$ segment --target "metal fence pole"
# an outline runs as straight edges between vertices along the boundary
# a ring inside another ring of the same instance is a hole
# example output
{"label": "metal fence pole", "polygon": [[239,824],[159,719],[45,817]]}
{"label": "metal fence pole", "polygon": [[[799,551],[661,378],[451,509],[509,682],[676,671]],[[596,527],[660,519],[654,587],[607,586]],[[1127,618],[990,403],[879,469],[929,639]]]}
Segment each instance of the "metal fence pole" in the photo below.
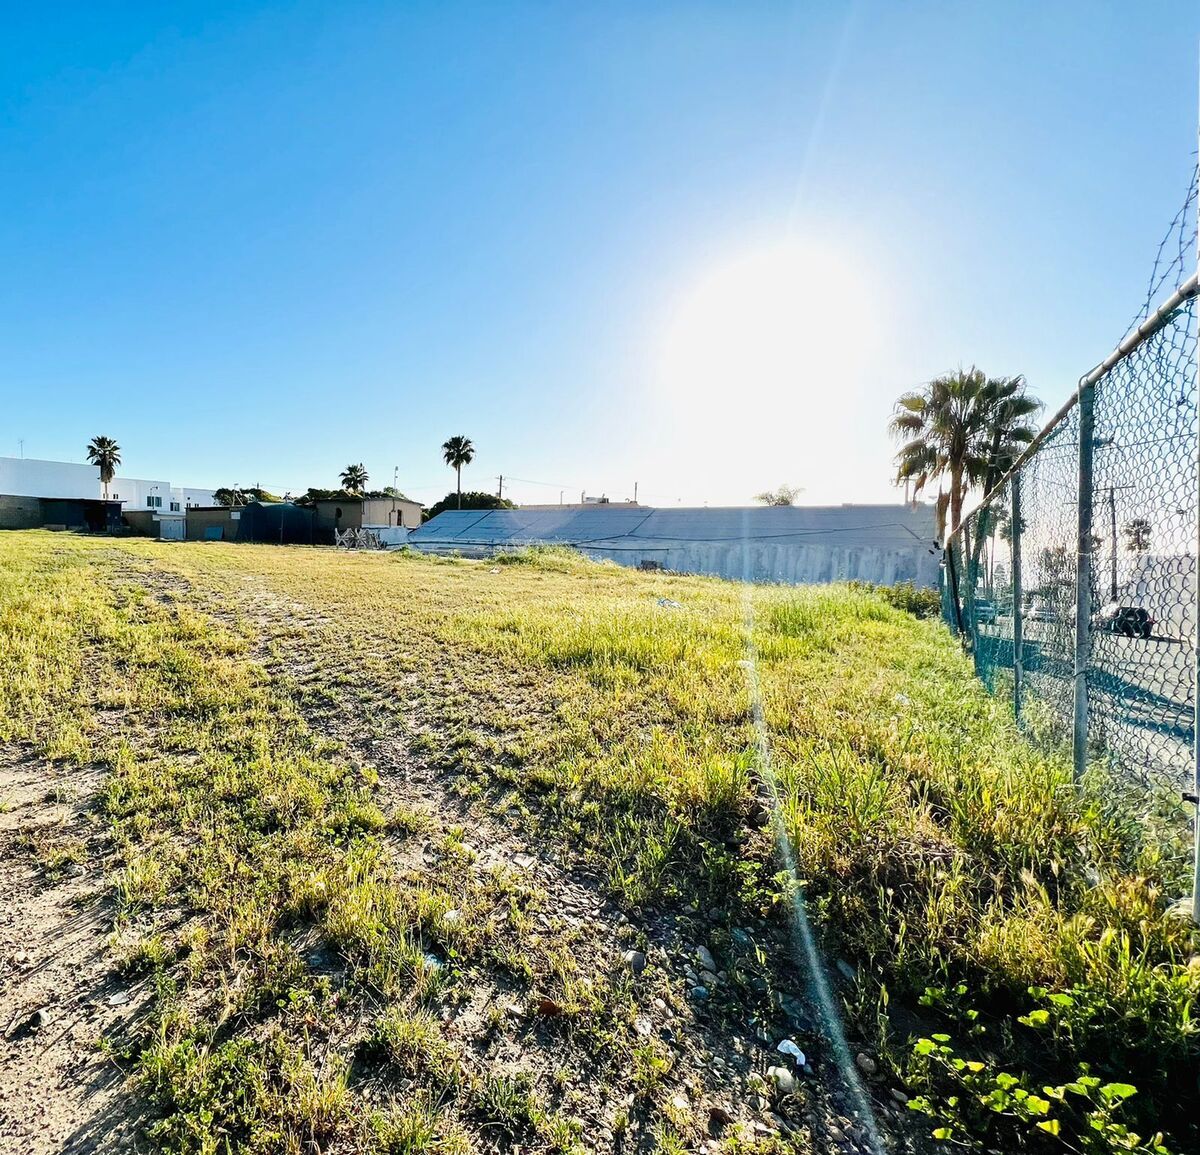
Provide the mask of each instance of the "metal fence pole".
{"label": "metal fence pole", "polygon": [[1013,703],[1014,715],[1019,725],[1021,720],[1021,704],[1023,684],[1023,627],[1022,612],[1023,590],[1021,558],[1021,522],[1020,477],[1017,473],[1011,481],[1010,535],[1013,629]]}
{"label": "metal fence pole", "polygon": [[[1192,792],[1195,799],[1193,809],[1193,861],[1192,922],[1200,926],[1200,429],[1198,429],[1197,452],[1197,514],[1196,599],[1193,606],[1195,625],[1195,635],[1193,639],[1193,783]],[[1196,363],[1193,367],[1200,387],[1200,343],[1196,348]],[[1196,247],[1197,274],[1200,274],[1200,233],[1198,233]],[[1193,303],[1192,309],[1200,314],[1200,304]],[[1198,317],[1195,324],[1200,324]]]}
{"label": "metal fence pole", "polygon": [[1080,385],[1078,394],[1080,419],[1079,432],[1075,619],[1073,756],[1075,781],[1079,782],[1085,773],[1087,762],[1088,709],[1086,672],[1089,653],[1091,582],[1093,467],[1094,447],[1094,383],[1086,379]]}
{"label": "metal fence pole", "polygon": [[[1194,619],[1193,652],[1193,782],[1192,786],[1193,816],[1193,874],[1191,915],[1193,923],[1200,925],[1200,431],[1198,431],[1197,454],[1197,553],[1194,567],[1196,580],[1193,608]],[[1198,351],[1197,375],[1200,379],[1200,351]]]}

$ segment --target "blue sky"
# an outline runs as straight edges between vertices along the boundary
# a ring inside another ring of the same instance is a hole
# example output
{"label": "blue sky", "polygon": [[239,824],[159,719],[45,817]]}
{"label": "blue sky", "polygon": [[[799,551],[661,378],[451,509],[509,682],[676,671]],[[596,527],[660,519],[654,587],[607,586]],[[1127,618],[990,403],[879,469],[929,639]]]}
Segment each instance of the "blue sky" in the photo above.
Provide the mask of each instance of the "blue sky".
{"label": "blue sky", "polygon": [[92,434],[116,436],[129,473],[191,484],[331,485],[351,460],[430,503],[453,485],[438,448],[451,433],[471,436],[479,451],[463,482],[492,490],[503,472],[509,495],[533,502],[600,492],[661,503],[737,503],[780,481],[804,486],[807,502],[893,500],[887,415],[898,392],[964,362],[1001,374],[1023,372],[1052,409],[1119,338],[1143,297],[1157,243],[1185,195],[1196,151],[1198,6],[1171,4],[968,3],[228,4],[5,5],[0,63],[0,453],[79,461]]}

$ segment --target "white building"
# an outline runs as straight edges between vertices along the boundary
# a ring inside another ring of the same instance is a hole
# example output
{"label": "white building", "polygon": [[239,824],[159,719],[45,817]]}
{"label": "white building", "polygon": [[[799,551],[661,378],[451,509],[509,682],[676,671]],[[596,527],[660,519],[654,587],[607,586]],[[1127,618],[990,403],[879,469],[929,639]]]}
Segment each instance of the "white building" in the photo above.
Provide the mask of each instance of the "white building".
{"label": "white building", "polygon": [[[96,465],[89,464],[0,457],[0,495],[28,497],[98,499],[105,496]],[[122,512],[147,510],[161,517],[182,517],[188,506],[215,504],[212,490],[174,486],[166,479],[153,480],[117,476],[108,485],[108,499],[122,503]]]}

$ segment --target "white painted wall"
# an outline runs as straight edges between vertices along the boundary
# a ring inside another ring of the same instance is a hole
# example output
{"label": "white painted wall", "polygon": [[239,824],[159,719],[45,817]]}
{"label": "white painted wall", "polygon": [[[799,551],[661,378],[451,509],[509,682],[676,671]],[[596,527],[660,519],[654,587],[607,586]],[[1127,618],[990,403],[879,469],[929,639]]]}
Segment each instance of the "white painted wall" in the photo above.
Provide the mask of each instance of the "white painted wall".
{"label": "white painted wall", "polygon": [[[152,510],[157,513],[166,514],[170,511],[170,504],[173,499],[171,483],[166,480],[140,479],[117,476],[109,483],[109,498],[115,500],[120,500],[126,510]],[[161,506],[150,504],[147,499],[151,497],[161,498]]]}
{"label": "white painted wall", "polygon": [[96,498],[102,496],[97,467],[87,464],[4,457],[0,459],[0,493],[17,496],[67,498]]}
{"label": "white painted wall", "polygon": [[[82,498],[94,499],[104,497],[97,466],[85,463],[58,462],[35,459],[0,457],[0,494],[33,497]],[[117,476],[109,484],[109,499],[121,501],[126,510],[152,509],[161,514],[181,513],[190,505],[215,505],[212,489],[173,486],[166,479],[145,479]],[[162,507],[148,505],[147,498],[162,497]],[[171,502],[179,503],[179,511],[171,510]]]}
{"label": "white painted wall", "polygon": [[180,504],[181,508],[185,509],[190,506],[212,506],[216,504],[213,490],[201,488],[174,486],[172,490],[172,499]]}

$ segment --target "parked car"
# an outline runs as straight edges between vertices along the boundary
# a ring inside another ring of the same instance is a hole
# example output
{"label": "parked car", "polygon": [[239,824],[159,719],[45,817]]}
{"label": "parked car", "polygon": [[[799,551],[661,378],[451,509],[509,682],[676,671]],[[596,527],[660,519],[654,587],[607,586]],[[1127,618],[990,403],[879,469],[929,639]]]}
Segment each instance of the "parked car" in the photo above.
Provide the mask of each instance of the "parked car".
{"label": "parked car", "polygon": [[1095,628],[1124,636],[1147,639],[1151,637],[1155,620],[1145,608],[1113,602],[1105,606],[1095,618]]}
{"label": "parked car", "polygon": [[991,624],[997,621],[997,608],[995,602],[988,598],[976,598],[974,603],[975,619],[978,624]]}

